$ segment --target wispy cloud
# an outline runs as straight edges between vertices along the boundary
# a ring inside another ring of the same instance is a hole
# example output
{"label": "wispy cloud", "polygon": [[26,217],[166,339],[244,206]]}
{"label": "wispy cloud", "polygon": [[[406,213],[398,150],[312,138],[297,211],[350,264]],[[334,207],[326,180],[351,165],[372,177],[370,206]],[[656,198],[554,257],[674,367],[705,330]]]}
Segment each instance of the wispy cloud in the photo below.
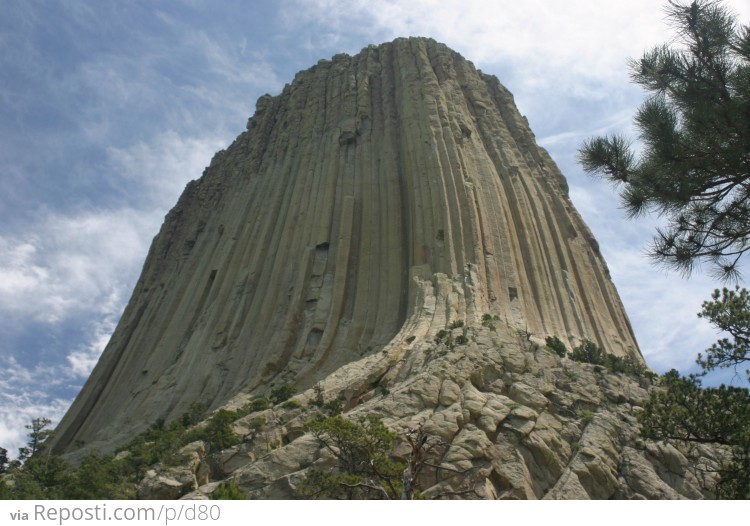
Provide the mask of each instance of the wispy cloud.
{"label": "wispy cloud", "polygon": [[[316,29],[307,36],[314,48],[351,45],[352,39],[375,38],[390,39],[400,36],[429,36],[448,44],[480,64],[513,64],[515,74],[524,79],[524,88],[535,88],[543,85],[547,90],[553,78],[556,86],[570,84],[570,88],[583,89],[581,78],[599,81],[611,77],[622,79],[623,58],[641,51],[633,45],[656,40],[663,31],[659,18],[653,16],[653,2],[645,0],[629,2],[612,9],[607,4],[582,0],[569,1],[561,4],[535,0],[525,2],[503,1],[488,2],[457,0],[418,0],[403,2],[392,0],[380,2],[327,0],[303,1],[296,0],[284,3],[287,23],[292,29],[312,24]],[[604,53],[596,43],[606,42],[608,52]],[[590,92],[579,92],[586,97]]]}
{"label": "wispy cloud", "polygon": [[28,425],[34,418],[50,418],[55,425],[59,421],[69,406],[71,400],[50,397],[49,388],[50,382],[58,381],[59,375],[57,368],[47,367],[38,367],[31,369],[23,367],[12,357],[1,357],[0,365],[3,369],[3,376],[0,380],[0,446],[6,448],[12,458],[17,456],[18,449],[27,443],[27,431],[24,426]]}
{"label": "wispy cloud", "polygon": [[[108,148],[105,166],[129,187],[133,197],[127,205],[119,208],[85,210],[76,214],[47,211],[34,222],[12,232],[0,233],[0,334],[13,335],[22,327],[34,326],[54,342],[56,334],[71,330],[80,335],[77,341],[68,339],[57,344],[59,348],[43,353],[26,349],[12,349],[0,343],[0,358],[4,372],[0,387],[0,446],[16,449],[24,443],[24,425],[32,418],[42,416],[58,419],[71,402],[70,396],[75,393],[91,371],[108,341],[127,300],[147,252],[149,242],[158,229],[168,208],[174,203],[187,182],[199,176],[210,161],[212,154],[223,145],[219,137],[184,137],[174,132],[166,132],[147,141],[137,141],[130,148]],[[22,364],[16,355],[19,351],[25,356]]]}
{"label": "wispy cloud", "polygon": [[125,148],[111,147],[107,148],[108,166],[121,180],[128,182],[132,191],[128,191],[132,198],[131,206],[142,208],[155,208],[165,210],[173,205],[188,182],[200,177],[216,152],[227,146],[227,137],[210,133],[203,136],[186,136],[170,130],[150,137],[146,140],[139,140]]}
{"label": "wispy cloud", "polygon": [[132,269],[141,261],[145,252],[144,235],[155,222],[134,210],[91,212],[74,217],[50,213],[36,224],[28,226],[28,230],[0,236],[0,272],[4,277],[0,286],[0,324],[8,326],[26,318],[45,323],[57,323],[69,316],[79,315],[82,310],[95,310],[125,282],[132,280]]}

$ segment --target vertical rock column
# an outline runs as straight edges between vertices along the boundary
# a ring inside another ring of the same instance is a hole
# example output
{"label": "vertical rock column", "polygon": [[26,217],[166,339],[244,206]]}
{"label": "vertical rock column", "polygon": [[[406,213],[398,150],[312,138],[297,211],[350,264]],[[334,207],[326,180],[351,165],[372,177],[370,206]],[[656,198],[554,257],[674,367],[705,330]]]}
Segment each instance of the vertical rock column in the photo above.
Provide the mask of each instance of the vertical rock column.
{"label": "vertical rock column", "polygon": [[247,129],[227,149],[218,153],[200,179],[190,183],[153,242],[141,276],[116,331],[86,385],[57,430],[56,449],[71,450],[83,445],[109,450],[159,418],[175,418],[197,400],[216,408],[241,391],[262,392],[273,382],[292,382],[306,388],[339,367],[406,337],[429,338],[456,318],[478,324],[483,314],[497,315],[501,322],[537,336],[556,335],[572,345],[587,337],[618,355],[640,356],[629,323],[592,235],[569,201],[565,179],[533,136],[506,89],[449,48],[428,39],[403,39],[366,49],[356,56],[338,55],[298,74],[279,96],[262,96]]}

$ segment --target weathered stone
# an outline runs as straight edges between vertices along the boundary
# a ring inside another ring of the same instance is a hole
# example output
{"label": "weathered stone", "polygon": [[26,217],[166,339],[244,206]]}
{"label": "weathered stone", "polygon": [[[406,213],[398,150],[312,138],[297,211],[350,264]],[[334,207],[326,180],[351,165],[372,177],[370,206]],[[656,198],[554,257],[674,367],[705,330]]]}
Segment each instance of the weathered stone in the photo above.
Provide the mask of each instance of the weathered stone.
{"label": "weathered stone", "polygon": [[186,471],[172,471],[170,474],[178,478],[158,474],[157,471],[152,469],[147,472],[138,487],[137,492],[138,498],[144,500],[172,500],[180,498],[184,494],[197,488],[197,484],[194,476]]}
{"label": "weathered stone", "polygon": [[147,472],[137,488],[138,499],[176,499],[197,489],[199,485],[207,483],[210,472],[208,464],[204,462],[206,451],[205,442],[197,441],[186,445],[176,452],[176,457],[182,460],[180,464],[175,466],[167,466],[159,465]]}
{"label": "weathered stone", "polygon": [[[299,401],[342,399],[347,418],[377,413],[397,433],[421,425],[435,445],[435,462],[445,472],[424,477],[428,496],[471,488],[468,494],[502,498],[694,498],[705,494],[691,472],[713,452],[700,451],[697,459],[641,439],[633,412],[647,396],[648,381],[563,359],[544,349],[545,336],[558,336],[569,348],[587,338],[615,355],[642,360],[626,315],[593,236],[571,204],[566,181],[545,150],[537,146],[509,91],[447,47],[428,39],[414,38],[368,47],[356,56],[339,55],[297,75],[279,96],[261,96],[246,131],[215,157],[200,179],[189,183],[152,245],[134,293],[111,340],[83,390],[58,427],[53,447],[75,460],[91,449],[109,452],[158,419],[177,419],[195,402],[234,410],[288,382],[297,387]],[[145,498],[204,497],[216,488],[209,479],[233,477],[250,497],[287,499],[310,468],[332,469],[336,458],[306,431],[304,410],[277,407],[239,419],[233,427],[244,443],[208,456],[195,444],[184,451],[190,460],[178,468],[158,466],[144,478],[138,493]],[[395,454],[405,456],[410,448],[403,439]]]}
{"label": "weathered stone", "polygon": [[[266,393],[275,378],[308,388],[343,365],[411,337],[428,341],[455,319],[477,326],[486,312],[514,330],[507,339],[533,348],[526,335],[557,335],[568,343],[588,337],[618,355],[639,354],[627,318],[590,232],[570,203],[565,179],[535,139],[506,89],[445,46],[427,39],[400,39],[364,49],[359,55],[321,63],[299,74],[278,97],[262,96],[246,131],[213,159],[202,178],[189,184],[156,238],[131,301],[88,383],[58,428],[56,450],[72,451],[80,441],[106,452],[145,428],[147,422],[178,417],[197,399],[216,409],[240,392]],[[525,356],[504,351],[507,370],[518,374],[527,368]],[[453,341],[464,336],[461,328],[452,330]]]}
{"label": "weathered stone", "polygon": [[509,397],[516,402],[534,409],[538,411],[542,410],[547,406],[548,401],[542,394],[531,387],[523,383],[518,382],[511,385],[509,392]]}

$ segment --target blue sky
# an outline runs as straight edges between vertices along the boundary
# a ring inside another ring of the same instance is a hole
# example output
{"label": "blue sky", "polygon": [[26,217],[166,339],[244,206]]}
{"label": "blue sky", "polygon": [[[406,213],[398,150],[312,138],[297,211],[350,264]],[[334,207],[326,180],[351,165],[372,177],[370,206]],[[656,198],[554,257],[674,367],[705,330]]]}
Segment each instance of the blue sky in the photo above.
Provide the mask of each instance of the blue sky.
{"label": "blue sky", "polygon": [[[395,1],[285,0],[272,2],[228,0],[99,1],[53,0],[45,2],[14,0],[4,3],[0,26],[0,365],[0,445],[13,452],[25,442],[23,425],[39,415],[60,419],[95,363],[133,289],[151,240],[187,182],[199,177],[214,153],[228,145],[244,128],[260,94],[278,94],[295,73],[339,52],[349,53],[402,36],[429,36],[450,46],[510,88],[537,137],[568,177],[574,202],[597,237],[649,365],[660,373],[674,367],[686,372],[693,366],[695,355],[718,337],[714,330],[695,316],[717,283],[699,272],[687,280],[652,266],[644,255],[657,219],[626,220],[610,187],[584,175],[575,161],[576,150],[587,136],[615,132],[632,133],[631,118],[644,94],[627,79],[626,60],[671,37],[659,4],[651,0],[604,2],[599,0]],[[727,2],[744,21],[750,20],[750,6],[740,0]],[[733,380],[731,371],[719,379]]]}

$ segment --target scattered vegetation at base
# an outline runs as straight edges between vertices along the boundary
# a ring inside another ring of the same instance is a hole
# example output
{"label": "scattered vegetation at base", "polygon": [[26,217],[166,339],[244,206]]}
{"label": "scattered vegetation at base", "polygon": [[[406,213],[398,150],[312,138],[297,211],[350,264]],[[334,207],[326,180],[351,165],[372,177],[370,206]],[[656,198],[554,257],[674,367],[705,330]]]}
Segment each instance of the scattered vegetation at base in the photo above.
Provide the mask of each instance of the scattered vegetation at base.
{"label": "scattered vegetation at base", "polygon": [[236,479],[232,479],[230,482],[222,484],[211,494],[211,500],[246,500],[247,498],[245,494],[240,489]]}
{"label": "scattered vegetation at base", "polygon": [[548,336],[545,341],[547,349],[556,354],[562,358],[566,356],[568,352],[567,348],[563,342],[556,336]]}
{"label": "scattered vegetation at base", "polygon": [[[465,325],[464,320],[455,320],[449,325],[447,329],[442,329],[437,332],[434,340],[437,345],[444,345],[447,349],[452,350],[454,349],[456,345],[467,345],[469,341],[468,335],[469,327]],[[457,329],[463,329],[460,334],[454,337],[452,332]]]}
{"label": "scattered vegetation at base", "polygon": [[[419,484],[420,476],[425,469],[435,469],[435,477],[443,480],[451,476],[462,475],[462,490],[445,495],[480,496],[471,485],[470,469],[464,471],[437,465],[446,444],[438,438],[428,436],[420,426],[406,431],[403,437],[410,448],[404,458],[397,458],[393,455],[400,436],[387,428],[377,415],[368,415],[352,420],[339,415],[310,422],[309,429],[320,442],[336,459],[336,467],[330,470],[310,469],[296,488],[296,497],[307,499],[375,499],[386,500],[395,499],[408,500],[424,498]],[[444,494],[437,494],[434,498],[440,498]]]}
{"label": "scattered vegetation at base", "polygon": [[390,460],[390,454],[398,437],[384,425],[378,417],[371,415],[352,421],[342,416],[338,415],[309,423],[309,429],[313,434],[338,460],[338,468],[331,473],[313,468],[298,486],[297,495],[302,498],[315,499],[398,499],[403,489],[401,477],[405,464]]}
{"label": "scattered vegetation at base", "polygon": [[287,400],[280,405],[284,409],[291,410],[298,409],[303,407],[301,403],[297,400]]}
{"label": "scattered vegetation at base", "polygon": [[594,419],[595,414],[592,411],[588,410],[582,410],[578,412],[578,416],[583,423],[586,424],[591,423]]}
{"label": "scattered vegetation at base", "polygon": [[[569,355],[569,358],[577,362],[588,363],[605,367],[609,372],[616,373],[622,373],[637,376],[651,376],[643,364],[630,356],[625,358],[608,353],[594,343],[588,340],[584,340],[579,346],[575,347]],[[548,337],[547,342],[548,348],[550,345]]]}
{"label": "scattered vegetation at base", "polygon": [[102,454],[95,450],[84,457],[79,465],[74,468],[62,457],[51,453],[47,448],[53,433],[49,428],[50,420],[45,418],[34,419],[27,427],[29,431],[28,445],[20,449],[18,459],[7,463],[7,451],[0,447],[0,466],[10,484],[0,480],[0,499],[135,499],[137,485],[149,469],[156,464],[177,465],[184,460],[177,452],[184,446],[194,441],[203,441],[208,452],[225,449],[240,442],[241,438],[232,431],[232,423],[250,412],[249,406],[236,411],[222,409],[216,412],[206,421],[206,408],[202,403],[192,404],[184,414],[168,423],[161,419],[157,420],[147,430],[116,450],[114,454]]}
{"label": "scattered vegetation at base", "polygon": [[314,394],[313,398],[309,401],[309,407],[317,408],[325,415],[329,416],[329,417],[338,415],[342,413],[346,400],[342,394],[340,394],[336,397],[328,401],[325,400],[323,393],[323,389],[320,384],[316,384],[313,388]]}
{"label": "scattered vegetation at base", "polygon": [[664,389],[653,390],[638,416],[644,437],[683,445],[706,444],[712,443],[726,446],[729,456],[714,469],[697,467],[718,475],[718,481],[712,489],[718,499],[750,499],[750,393],[748,389],[721,385],[717,388],[703,388],[697,376],[681,377],[675,369],[661,376],[660,383]]}
{"label": "scattered vegetation at base", "polygon": [[290,384],[284,384],[271,390],[269,398],[274,405],[280,404],[286,401],[296,394],[296,390],[294,386]]}
{"label": "scattered vegetation at base", "polygon": [[486,312],[482,317],[481,322],[482,326],[486,327],[493,331],[497,330],[496,329],[495,322],[499,321],[499,316],[490,314]]}
{"label": "scattered vegetation at base", "polygon": [[269,399],[265,397],[259,397],[250,402],[249,407],[250,411],[253,412],[264,411],[262,410],[270,409],[273,405]]}

